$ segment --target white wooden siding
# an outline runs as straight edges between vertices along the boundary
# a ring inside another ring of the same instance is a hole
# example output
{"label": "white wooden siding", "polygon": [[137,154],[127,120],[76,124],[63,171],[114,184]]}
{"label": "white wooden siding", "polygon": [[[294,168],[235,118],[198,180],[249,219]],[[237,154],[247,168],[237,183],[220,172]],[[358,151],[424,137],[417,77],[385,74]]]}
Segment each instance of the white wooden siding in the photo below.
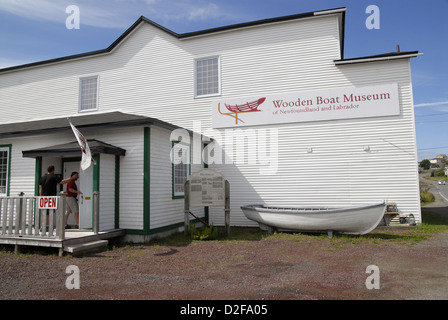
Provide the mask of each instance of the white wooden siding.
{"label": "white wooden siding", "polygon": [[[310,73],[324,78],[334,59],[339,59],[339,40],[336,15],[286,22],[182,40],[178,40],[169,34],[148,24],[144,23],[112,53],[83,59],[48,65],[31,69],[2,74],[0,78],[0,100],[2,104],[2,123],[78,115],[79,78],[99,75],[99,99],[98,112],[120,111],[140,114],[171,122],[190,129],[194,120],[210,121],[210,98],[194,98],[194,58],[220,55],[221,59],[222,77],[222,93],[226,96],[237,96],[249,93],[289,91],[300,88],[297,79],[303,79],[308,88],[314,88],[322,80],[310,82]],[[17,115],[16,110],[24,111]]]}
{"label": "white wooden siding", "polygon": [[[364,86],[397,81],[399,85],[401,116],[314,122],[273,126],[278,129],[279,142],[278,147],[278,170],[274,177],[261,175],[253,166],[235,166],[223,165],[214,167],[223,172],[231,184],[232,211],[231,218],[233,224],[246,224],[245,219],[239,207],[243,205],[261,203],[272,205],[308,205],[341,206],[353,204],[367,204],[385,200],[397,203],[401,213],[413,213],[420,222],[420,208],[412,94],[409,73],[409,61],[404,60],[392,62],[379,62],[354,66],[340,66],[338,72],[340,76],[338,86]],[[218,210],[212,210],[213,221],[223,225],[223,217]],[[364,146],[370,146],[370,151],[364,151]],[[307,148],[313,148],[312,154],[307,152]]]}
{"label": "white wooden siding", "polygon": [[[128,229],[143,230],[143,164],[144,142],[144,131],[143,127],[132,127],[130,128],[118,128],[98,131],[90,130],[85,130],[81,133],[88,139],[96,139],[108,143],[126,150],[126,155],[120,158],[120,199],[119,210],[120,214],[119,223],[119,228]],[[100,176],[100,182],[104,177]]]}
{"label": "white wooden siding", "polygon": [[[26,196],[33,196],[35,191],[35,164],[36,162],[34,158],[24,158],[21,151],[34,149],[64,143],[64,140],[69,138],[69,135],[61,135],[44,135],[37,137],[18,138],[0,139],[0,144],[11,144],[11,158],[10,167],[11,171],[10,188],[10,196],[17,196],[19,193],[24,192]],[[45,174],[47,167],[51,164],[55,165],[55,173],[62,173],[62,166],[57,163],[50,162],[52,158],[48,158],[48,161],[42,164],[42,174]],[[57,162],[61,162],[59,158]]]}
{"label": "white wooden siding", "polygon": [[[184,222],[184,198],[173,199],[172,194],[172,166],[170,158],[172,143],[170,140],[171,131],[156,127],[151,127],[150,138],[150,228],[154,229]],[[192,208],[193,212],[201,217],[205,216],[203,208]],[[195,172],[203,168],[203,164],[191,165],[191,172]]]}

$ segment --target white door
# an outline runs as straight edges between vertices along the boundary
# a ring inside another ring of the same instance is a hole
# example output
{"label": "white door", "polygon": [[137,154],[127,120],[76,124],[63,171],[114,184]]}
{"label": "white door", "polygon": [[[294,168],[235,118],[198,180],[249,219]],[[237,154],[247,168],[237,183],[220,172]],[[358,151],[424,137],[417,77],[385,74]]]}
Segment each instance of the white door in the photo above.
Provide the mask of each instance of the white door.
{"label": "white door", "polygon": [[[83,172],[80,167],[80,162],[64,162],[64,179],[70,177],[71,173],[75,171],[79,173],[79,178],[76,182],[79,191],[84,194],[78,196],[79,214],[79,227],[83,229],[85,228],[92,229],[93,209],[93,165]],[[74,214],[70,214],[68,221],[68,225],[75,225]],[[66,185],[64,185],[64,191],[66,191]]]}
{"label": "white door", "polygon": [[91,229],[93,225],[92,223],[93,221],[93,164],[89,168],[84,171],[82,170],[79,171],[78,190],[84,194],[78,196],[78,202],[80,209],[80,223],[79,227],[84,229],[85,228]]}

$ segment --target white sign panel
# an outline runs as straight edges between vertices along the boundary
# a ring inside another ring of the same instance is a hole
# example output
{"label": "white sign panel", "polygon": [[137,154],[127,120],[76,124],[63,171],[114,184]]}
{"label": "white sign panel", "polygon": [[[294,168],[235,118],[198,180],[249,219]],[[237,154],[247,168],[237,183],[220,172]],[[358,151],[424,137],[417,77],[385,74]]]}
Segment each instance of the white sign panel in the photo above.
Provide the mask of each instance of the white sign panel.
{"label": "white sign panel", "polygon": [[224,176],[220,173],[210,169],[204,169],[200,171],[193,173],[190,177],[190,207],[205,206],[225,206],[225,181]]}
{"label": "white sign panel", "polygon": [[58,203],[58,197],[56,196],[41,196],[43,197],[38,197],[38,209],[57,209]]}
{"label": "white sign panel", "polygon": [[212,103],[212,122],[213,128],[221,128],[300,122],[358,118],[399,115],[400,111],[398,91],[398,85],[395,83],[363,87],[346,87],[333,89],[287,93],[282,93],[274,95],[260,95],[249,97],[217,100]]}

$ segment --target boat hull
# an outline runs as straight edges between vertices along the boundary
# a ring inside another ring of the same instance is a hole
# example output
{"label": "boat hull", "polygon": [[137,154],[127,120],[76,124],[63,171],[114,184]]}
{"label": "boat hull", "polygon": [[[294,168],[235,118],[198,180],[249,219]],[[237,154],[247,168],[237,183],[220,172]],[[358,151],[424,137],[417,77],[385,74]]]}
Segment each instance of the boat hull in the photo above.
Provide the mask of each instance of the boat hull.
{"label": "boat hull", "polygon": [[325,232],[334,232],[346,234],[366,234],[373,230],[379,223],[383,217],[386,207],[386,202],[364,206],[340,208],[305,208],[283,207],[269,207],[261,205],[252,205],[240,207],[247,218],[259,223],[261,229],[267,230],[274,229],[281,231]]}

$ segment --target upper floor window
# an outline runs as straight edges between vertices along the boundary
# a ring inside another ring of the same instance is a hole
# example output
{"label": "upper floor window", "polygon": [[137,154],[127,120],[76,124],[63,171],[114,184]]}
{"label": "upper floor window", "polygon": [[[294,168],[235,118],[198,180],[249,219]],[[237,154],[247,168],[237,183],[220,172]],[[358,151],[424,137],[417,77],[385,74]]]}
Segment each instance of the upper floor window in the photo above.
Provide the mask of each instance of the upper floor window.
{"label": "upper floor window", "polygon": [[213,57],[209,57],[197,59],[195,61],[195,97],[199,97],[220,95],[221,91],[220,74],[220,58],[217,56]]}
{"label": "upper floor window", "polygon": [[98,76],[94,76],[92,77],[80,78],[79,102],[79,111],[94,110],[98,108]]}

